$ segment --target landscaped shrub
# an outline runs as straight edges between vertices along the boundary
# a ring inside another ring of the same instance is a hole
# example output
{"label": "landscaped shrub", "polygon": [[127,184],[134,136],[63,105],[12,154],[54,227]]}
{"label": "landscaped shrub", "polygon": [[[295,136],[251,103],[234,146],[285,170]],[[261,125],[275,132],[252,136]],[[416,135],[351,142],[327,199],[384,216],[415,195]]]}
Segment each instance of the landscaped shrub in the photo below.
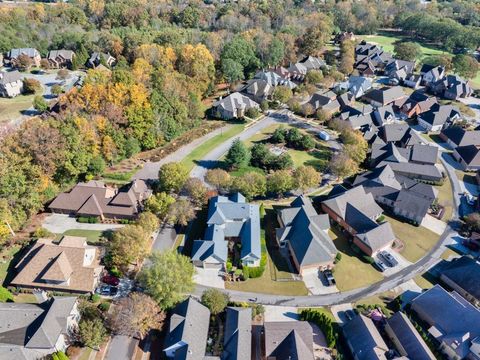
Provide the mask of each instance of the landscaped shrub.
{"label": "landscaped shrub", "polygon": [[267,264],[267,252],[265,239],[265,235],[264,231],[262,231],[261,240],[261,249],[262,253],[260,263],[261,264],[257,267],[251,267],[245,266],[243,267],[244,273],[244,277],[245,275],[245,270],[247,270],[248,277],[251,278],[258,278],[262,276],[265,270],[265,268]]}
{"label": "landscaped shrub", "polygon": [[111,275],[115,276],[116,277],[121,277],[122,275],[122,274],[118,268],[114,267],[112,267],[109,271]]}
{"label": "landscaped shrub", "polygon": [[103,302],[98,305],[98,308],[103,312],[108,312],[108,311],[110,307],[110,303],[108,302]]}
{"label": "landscaped shrub", "polygon": [[303,309],[300,314],[300,319],[303,321],[308,321],[312,322],[318,326],[321,330],[325,337],[327,342],[327,346],[330,348],[334,348],[336,344],[337,338],[337,334],[335,333],[332,321],[328,316],[321,312],[317,310],[311,309]]}
{"label": "landscaped shrub", "polygon": [[99,302],[101,298],[100,295],[96,294],[92,294],[91,299],[92,302],[95,303]]}
{"label": "landscaped shrub", "polygon": [[13,296],[11,292],[9,290],[2,286],[0,286],[0,302],[9,302],[13,301]]}
{"label": "landscaped shrub", "polygon": [[377,219],[377,221],[376,219],[377,223],[383,223],[385,221],[385,217],[384,215],[380,215]]}
{"label": "landscaped shrub", "polygon": [[54,238],[55,236],[53,233],[46,229],[42,227],[40,227],[33,233],[33,237],[37,239],[40,238]]}
{"label": "landscaped shrub", "polygon": [[373,257],[367,255],[363,255],[362,258],[363,261],[368,264],[373,264],[375,261]]}
{"label": "landscaped shrub", "polygon": [[77,222],[82,223],[98,223],[98,217],[88,217],[80,216],[77,218]]}
{"label": "landscaped shrub", "polygon": [[339,252],[338,252],[335,258],[334,262],[335,264],[341,261],[342,257],[342,254]]}
{"label": "landscaped shrub", "polygon": [[246,116],[250,118],[255,119],[260,115],[260,111],[256,108],[252,107],[246,111]]}
{"label": "landscaped shrub", "polygon": [[69,358],[64,352],[60,351],[59,351],[52,354],[52,360],[69,360]]}

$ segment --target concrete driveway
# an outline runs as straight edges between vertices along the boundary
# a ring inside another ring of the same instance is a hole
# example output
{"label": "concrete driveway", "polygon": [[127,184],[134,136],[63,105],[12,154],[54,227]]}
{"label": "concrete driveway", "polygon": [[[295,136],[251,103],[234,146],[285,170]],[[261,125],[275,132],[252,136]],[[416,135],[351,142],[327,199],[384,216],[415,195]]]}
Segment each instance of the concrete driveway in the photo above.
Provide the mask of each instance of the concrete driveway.
{"label": "concrete driveway", "polygon": [[309,292],[313,295],[331,294],[339,291],[336,286],[332,285],[333,286],[328,286],[324,277],[318,270],[316,271],[308,272],[302,276],[302,280],[303,280]]}
{"label": "concrete driveway", "polygon": [[[387,277],[399,272],[412,264],[412,263],[407,260],[397,252],[392,249],[388,250],[388,252],[397,260],[398,264],[394,267],[389,267],[381,274],[386,277]],[[385,262],[383,259],[381,260]]]}
{"label": "concrete driveway", "polygon": [[296,307],[277,306],[265,305],[264,322],[273,322],[294,321],[299,321],[299,315]]}
{"label": "concrete driveway", "polygon": [[348,320],[345,314],[345,311],[350,310],[354,309],[353,308],[351,303],[346,303],[344,304],[334,305],[330,307],[330,311],[331,311],[334,317],[340,325],[342,325],[348,321]]}
{"label": "concrete driveway", "polygon": [[193,279],[195,283],[200,285],[223,289],[225,288],[224,280],[219,274],[219,269],[206,269],[198,267],[194,267],[196,272]]}
{"label": "concrete driveway", "polygon": [[168,250],[172,248],[175,242],[177,234],[175,228],[169,224],[165,224],[160,230],[157,234],[153,243],[152,247],[152,251],[164,251]]}
{"label": "concrete driveway", "polygon": [[103,231],[112,230],[124,227],[126,225],[120,224],[98,224],[80,223],[76,221],[76,219],[67,215],[59,214],[51,214],[45,218],[41,226],[53,233],[61,234],[68,230],[74,229],[85,230],[90,230]]}
{"label": "concrete driveway", "polygon": [[138,341],[131,337],[121,335],[113,336],[110,342],[105,356],[105,360],[131,360],[134,354],[136,345]]}
{"label": "concrete driveway", "polygon": [[425,227],[426,228],[439,235],[440,235],[444,232],[446,227],[446,223],[434,217],[429,214],[427,214],[422,221],[421,226]]}

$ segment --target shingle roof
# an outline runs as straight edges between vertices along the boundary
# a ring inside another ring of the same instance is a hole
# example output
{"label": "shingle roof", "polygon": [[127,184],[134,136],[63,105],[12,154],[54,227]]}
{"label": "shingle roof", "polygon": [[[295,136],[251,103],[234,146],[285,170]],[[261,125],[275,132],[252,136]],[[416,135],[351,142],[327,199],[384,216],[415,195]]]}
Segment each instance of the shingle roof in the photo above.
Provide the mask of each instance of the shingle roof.
{"label": "shingle roof", "polygon": [[459,117],[460,113],[456,107],[451,105],[445,105],[433,104],[430,110],[421,114],[420,118],[429,124],[433,126],[440,125],[444,125],[448,121],[457,117]]}
{"label": "shingle roof", "polygon": [[480,130],[467,131],[460,127],[456,126],[452,126],[443,130],[442,129],[442,134],[458,146],[475,145],[480,145]]}
{"label": "shingle roof", "polygon": [[314,360],[313,349],[313,338],[312,329],[308,322],[304,321],[287,321],[285,322],[268,322],[264,323],[265,335],[265,353],[267,358],[273,357],[279,360]]}
{"label": "shingle roof", "polygon": [[251,343],[252,335],[251,331],[252,327],[252,312],[251,308],[228,307],[226,310],[226,320],[224,334],[224,344],[222,356],[221,355],[222,360],[237,360],[250,359],[251,355]]}
{"label": "shingle roof", "polygon": [[175,352],[174,360],[203,360],[205,355],[210,317],[210,311],[203,305],[190,297],[176,307],[171,317],[168,332],[165,339],[165,349],[177,344],[179,345]]}
{"label": "shingle roof", "polygon": [[364,97],[371,100],[381,103],[382,105],[386,105],[403,98],[407,97],[400,86],[396,86],[394,87],[385,87],[378,89],[374,89],[365,94]]}
{"label": "shingle roof", "polygon": [[480,166],[480,150],[474,145],[468,145],[466,146],[460,146],[456,148],[455,147],[455,152],[464,160],[467,165],[472,166]]}
{"label": "shingle roof", "polygon": [[74,55],[74,52],[71,50],[62,49],[58,50],[53,50],[49,51],[47,58],[50,59],[54,60],[59,56],[66,60],[72,60]]}
{"label": "shingle roof", "polygon": [[436,146],[416,144],[412,146],[410,156],[410,160],[412,161],[426,163],[435,164],[438,159],[438,147]]}
{"label": "shingle roof", "polygon": [[406,315],[402,312],[398,312],[387,319],[387,323],[390,327],[395,337],[402,347],[402,351],[405,351],[408,358],[418,360],[435,360],[436,358]]}
{"label": "shingle roof", "polygon": [[461,256],[463,257],[451,261],[446,267],[441,270],[441,275],[451,280],[461,288],[476,298],[480,300],[480,287],[477,280],[480,278],[480,263],[477,261],[467,256]]}
{"label": "shingle roof", "polygon": [[228,96],[218,101],[213,105],[216,107],[220,107],[228,111],[233,112],[237,109],[247,110],[251,108],[258,108],[260,105],[246,96],[238,92],[234,92]]}
{"label": "shingle roof", "polygon": [[347,340],[352,349],[351,349],[357,360],[386,360],[387,358],[385,354],[388,350],[388,347],[375,326],[372,320],[361,314],[358,315],[344,325],[342,329]]}
{"label": "shingle roof", "polygon": [[1,71],[0,74],[0,84],[2,85],[6,85],[11,83],[16,82],[22,79],[22,76],[20,72],[16,70],[14,71]]}
{"label": "shingle roof", "polygon": [[18,48],[16,49],[12,49],[8,52],[7,57],[11,59],[15,59],[22,55],[22,54],[32,58],[38,56],[40,56],[39,51],[34,48]]}

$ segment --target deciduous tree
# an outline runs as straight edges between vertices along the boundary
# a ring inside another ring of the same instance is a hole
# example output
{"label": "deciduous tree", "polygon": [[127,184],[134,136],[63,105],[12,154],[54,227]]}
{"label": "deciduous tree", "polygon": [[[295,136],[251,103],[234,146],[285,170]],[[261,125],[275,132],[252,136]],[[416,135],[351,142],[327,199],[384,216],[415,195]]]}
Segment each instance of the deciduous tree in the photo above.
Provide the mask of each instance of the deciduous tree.
{"label": "deciduous tree", "polygon": [[161,166],[159,172],[159,187],[162,191],[171,192],[177,192],[183,187],[185,183],[188,178],[188,170],[180,163],[171,162]]}
{"label": "deciduous tree", "polygon": [[217,315],[224,311],[228,304],[230,300],[228,294],[225,293],[217,289],[209,289],[204,291],[201,297],[202,304],[206,306],[210,311],[213,315]]}
{"label": "deciduous tree", "polygon": [[171,223],[175,223],[180,225],[185,226],[195,217],[195,210],[192,202],[187,199],[181,199],[170,205],[168,212],[168,219]]}
{"label": "deciduous tree", "polygon": [[128,225],[112,233],[114,234],[110,243],[110,255],[112,264],[118,267],[125,268],[131,265],[136,265],[148,255],[150,247],[149,248],[150,235],[140,225]]}
{"label": "deciduous tree", "polygon": [[184,189],[192,201],[196,206],[201,207],[207,202],[207,189],[204,183],[200,179],[196,178],[189,178],[185,184]]}
{"label": "deciduous tree", "polygon": [[91,319],[81,320],[79,324],[79,333],[82,343],[86,346],[96,349],[103,343],[107,336],[107,331],[101,319],[97,318]]}
{"label": "deciduous tree", "polygon": [[308,189],[312,188],[319,185],[321,178],[320,173],[316,171],[313,167],[309,166],[301,166],[294,170],[293,176],[293,180],[296,188],[304,192]]}
{"label": "deciduous tree", "polygon": [[165,192],[160,192],[149,197],[147,201],[145,206],[146,210],[151,212],[155,214],[159,219],[163,220],[167,216],[170,205],[175,202],[175,198]]}
{"label": "deciduous tree", "polygon": [[291,172],[288,170],[279,170],[272,173],[267,176],[267,192],[268,192],[277,196],[281,196],[287,192],[293,190],[294,186],[294,183]]}
{"label": "deciduous tree", "polygon": [[220,192],[227,192],[231,184],[231,177],[229,173],[222,169],[210,169],[212,170],[208,170],[205,176],[205,181],[212,186],[216,188],[216,190]]}

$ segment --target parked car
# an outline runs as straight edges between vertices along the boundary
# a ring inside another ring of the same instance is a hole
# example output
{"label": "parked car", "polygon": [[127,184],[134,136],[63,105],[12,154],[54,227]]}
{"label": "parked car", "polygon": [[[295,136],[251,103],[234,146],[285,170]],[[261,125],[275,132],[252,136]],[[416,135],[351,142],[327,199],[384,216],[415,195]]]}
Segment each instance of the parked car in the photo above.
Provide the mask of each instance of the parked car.
{"label": "parked car", "polygon": [[374,265],[380,272],[384,272],[387,268],[387,265],[381,260],[377,258],[374,263]]}
{"label": "parked car", "polygon": [[318,135],[319,138],[326,141],[330,140],[330,136],[327,132],[322,130],[322,131],[319,132]]}
{"label": "parked car", "polygon": [[478,251],[480,250],[480,246],[476,243],[470,240],[471,239],[466,239],[464,240],[463,240],[462,244],[470,250],[473,251]]}
{"label": "parked car", "polygon": [[116,276],[110,275],[106,275],[102,278],[102,282],[109,285],[118,286],[120,282],[120,281]]}
{"label": "parked car", "polygon": [[323,274],[328,284],[328,286],[331,286],[336,284],[336,282],[334,278],[333,274],[331,270],[325,270],[324,269]]}
{"label": "parked car", "polygon": [[389,252],[385,251],[382,251],[381,250],[380,255],[390,267],[395,267],[397,264],[398,266],[398,262]]}
{"label": "parked car", "polygon": [[349,321],[353,319],[355,316],[356,315],[354,311],[352,310],[346,310],[344,313],[345,315]]}
{"label": "parked car", "polygon": [[114,296],[117,294],[118,290],[118,288],[114,286],[108,285],[103,285],[97,289],[97,293],[104,296]]}
{"label": "parked car", "polygon": [[464,194],[467,204],[473,206],[475,205],[475,199],[472,195],[465,192]]}

